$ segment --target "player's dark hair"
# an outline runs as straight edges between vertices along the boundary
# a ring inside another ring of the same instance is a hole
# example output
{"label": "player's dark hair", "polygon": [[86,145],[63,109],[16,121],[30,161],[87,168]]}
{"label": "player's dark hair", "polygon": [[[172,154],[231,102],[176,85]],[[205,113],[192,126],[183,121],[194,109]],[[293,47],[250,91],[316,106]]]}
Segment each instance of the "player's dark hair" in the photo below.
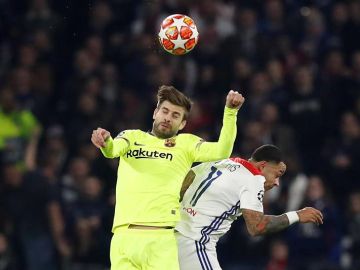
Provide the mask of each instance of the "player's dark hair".
{"label": "player's dark hair", "polygon": [[187,119],[191,109],[192,103],[190,99],[181,92],[178,90],[173,86],[171,86],[163,85],[159,87],[157,95],[157,101],[158,99],[157,107],[159,108],[161,104],[165,101],[168,101],[175,105],[183,107],[185,110],[184,120],[186,120]]}
{"label": "player's dark hair", "polygon": [[251,157],[252,160],[257,161],[264,161],[276,163],[283,161],[282,156],[282,154],[279,148],[273,145],[267,144],[261,146],[254,151]]}

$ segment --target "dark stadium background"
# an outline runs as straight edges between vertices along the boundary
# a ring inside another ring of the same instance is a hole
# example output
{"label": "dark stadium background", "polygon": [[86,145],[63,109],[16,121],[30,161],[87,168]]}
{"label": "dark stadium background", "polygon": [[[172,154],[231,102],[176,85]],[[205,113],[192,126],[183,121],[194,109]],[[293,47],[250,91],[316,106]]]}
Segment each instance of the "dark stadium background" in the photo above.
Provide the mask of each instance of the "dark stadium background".
{"label": "dark stadium background", "polygon": [[[324,225],[298,224],[281,233],[264,237],[250,238],[241,219],[234,224],[231,231],[219,243],[219,258],[224,270],[305,270],[360,269],[360,29],[360,1],[316,0],[312,1],[268,0],[239,1],[233,0],[157,0],[147,1],[125,0],[92,1],[62,0],[0,0],[0,141],[1,163],[0,194],[0,270],[83,270],[109,269],[108,257],[113,211],[117,161],[104,159],[90,141],[91,131],[99,126],[110,130],[114,136],[123,129],[150,129],[157,88],[163,84],[171,84],[192,97],[194,104],[193,112],[186,130],[211,140],[218,137],[226,93],[231,89],[239,90],[247,99],[239,115],[238,136],[233,154],[248,157],[252,150],[264,143],[274,143],[285,152],[288,169],[279,188],[266,194],[265,211],[270,214],[277,214],[307,206],[314,206],[324,212]],[[180,57],[171,56],[162,50],[157,43],[158,28],[162,19],[173,13],[187,14],[195,20],[200,33],[200,42],[190,54]]]}

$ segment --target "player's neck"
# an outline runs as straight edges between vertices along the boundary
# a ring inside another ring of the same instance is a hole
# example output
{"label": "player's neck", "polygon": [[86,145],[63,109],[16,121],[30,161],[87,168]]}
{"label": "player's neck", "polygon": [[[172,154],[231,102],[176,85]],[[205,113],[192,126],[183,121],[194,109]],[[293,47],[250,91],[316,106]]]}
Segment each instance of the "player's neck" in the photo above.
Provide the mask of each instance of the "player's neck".
{"label": "player's neck", "polygon": [[152,131],[148,131],[149,134],[159,139],[166,139],[164,140],[172,138],[176,136],[176,134],[172,136],[166,136],[166,137],[159,135],[155,134],[157,133],[153,131],[155,130],[150,130]]}
{"label": "player's neck", "polygon": [[257,162],[254,160],[250,158],[251,159],[246,160],[251,164],[256,168],[259,169],[258,162]]}

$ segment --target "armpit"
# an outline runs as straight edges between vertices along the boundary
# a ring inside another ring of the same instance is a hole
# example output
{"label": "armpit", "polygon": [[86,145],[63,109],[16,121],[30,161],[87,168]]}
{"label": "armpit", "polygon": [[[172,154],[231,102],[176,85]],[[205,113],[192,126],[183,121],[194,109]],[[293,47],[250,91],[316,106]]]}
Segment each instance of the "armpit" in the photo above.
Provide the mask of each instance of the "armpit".
{"label": "armpit", "polygon": [[196,175],[195,174],[193,170],[190,170],[186,176],[183,182],[180,193],[180,202],[181,202],[186,191],[192,183]]}

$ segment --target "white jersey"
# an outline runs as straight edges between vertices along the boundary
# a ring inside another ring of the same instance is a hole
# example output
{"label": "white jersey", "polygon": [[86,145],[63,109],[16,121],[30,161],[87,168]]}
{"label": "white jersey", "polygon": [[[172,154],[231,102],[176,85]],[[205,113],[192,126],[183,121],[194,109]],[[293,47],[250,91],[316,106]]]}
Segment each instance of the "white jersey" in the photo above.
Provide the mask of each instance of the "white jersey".
{"label": "white jersey", "polygon": [[248,209],[256,211],[263,212],[263,206],[262,202],[264,194],[264,185],[265,179],[255,167],[247,161],[239,158],[234,159],[228,159],[215,162],[207,162],[194,167],[192,169],[196,175],[194,180],[186,192],[183,199],[180,212],[181,218],[175,229],[182,234],[182,235],[204,244],[209,242],[216,243],[220,237],[228,231],[233,221],[242,214],[240,209]]}

